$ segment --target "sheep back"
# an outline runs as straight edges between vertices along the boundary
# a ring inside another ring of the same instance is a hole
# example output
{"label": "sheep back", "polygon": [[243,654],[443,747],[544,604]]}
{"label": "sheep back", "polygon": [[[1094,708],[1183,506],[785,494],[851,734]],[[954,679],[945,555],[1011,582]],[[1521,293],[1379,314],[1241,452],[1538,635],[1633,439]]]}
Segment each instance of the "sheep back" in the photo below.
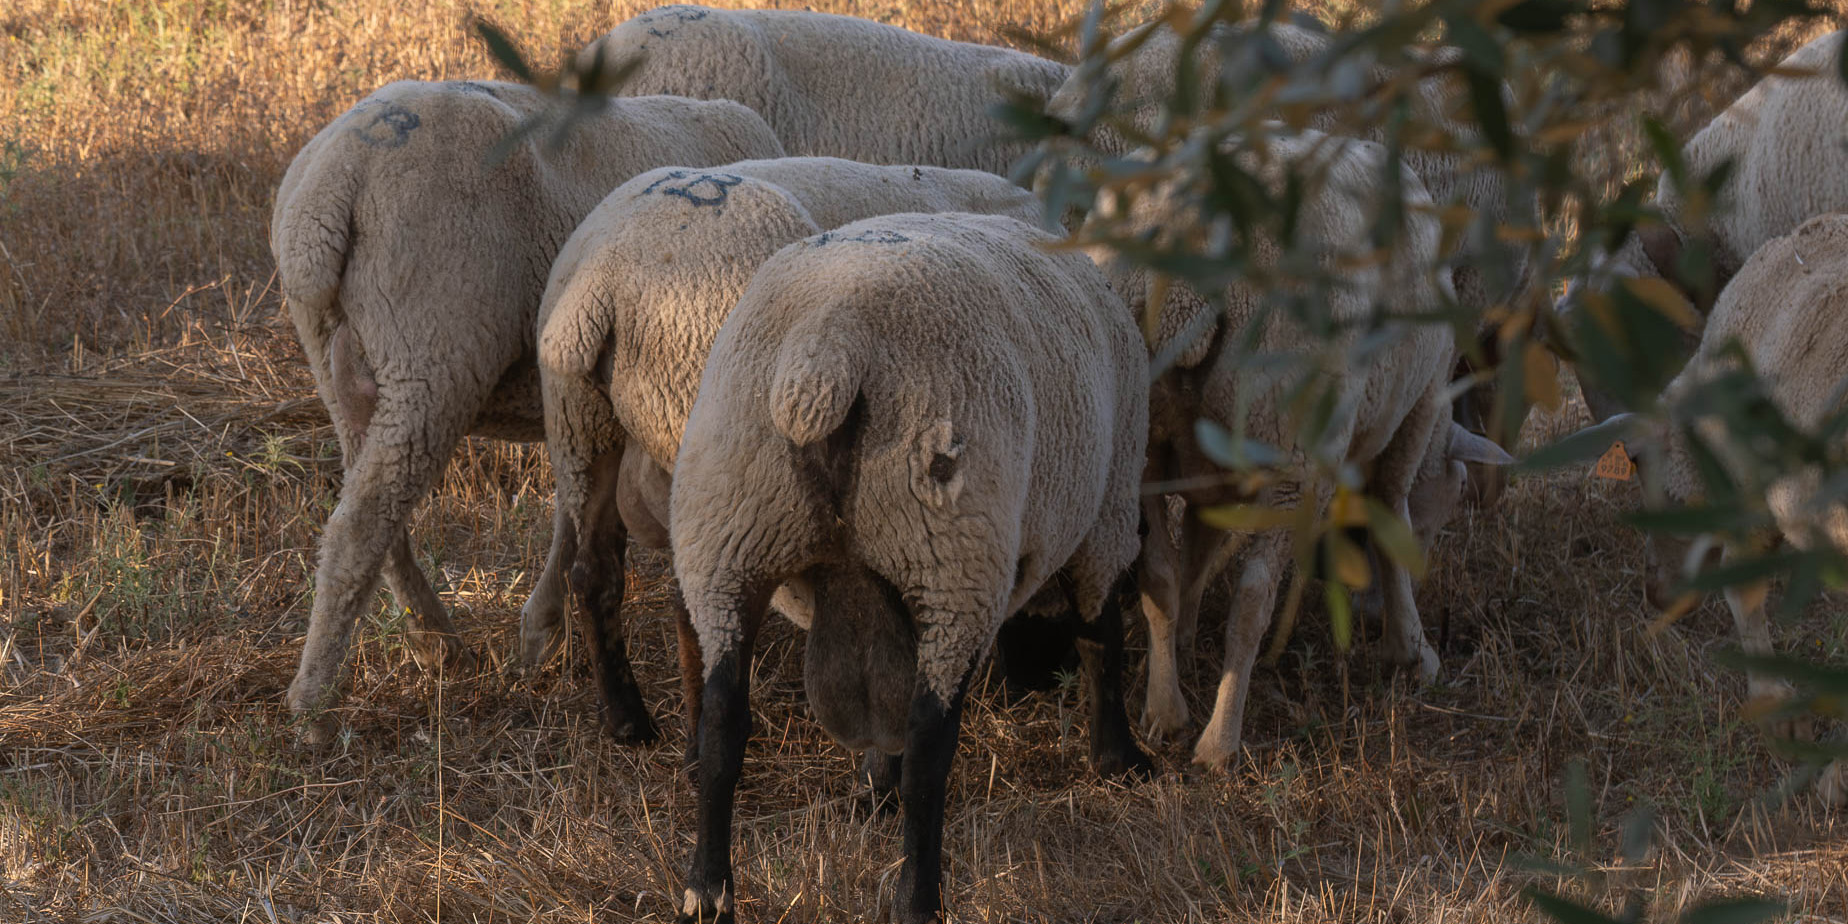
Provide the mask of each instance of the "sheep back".
{"label": "sheep back", "polygon": [[703,98],[733,98],[763,115],[792,154],[837,156],[877,164],[930,164],[1003,173],[1032,146],[998,141],[1005,129],[987,113],[1008,89],[1043,101],[1066,78],[1068,67],[1011,49],[941,39],[854,17],[808,12],[763,10],[726,10],[675,4],[644,12],[612,29],[600,44],[611,62],[641,58],[642,64],[621,89],[625,93],[671,93]]}
{"label": "sheep back", "polygon": [[[618,422],[662,467],[672,468],[714,336],[762,262],[785,245],[857,219],[906,211],[990,211],[1027,219],[1037,210],[1030,194],[989,173],[939,168],[878,166],[831,158],[783,158],[742,162],[709,169],[670,167],[644,172],[610,193],[573,233],[554,266],[540,313],[540,364],[546,375],[590,380],[607,395]],[[550,418],[554,426],[581,426],[588,415],[565,413]]]}
{"label": "sheep back", "polygon": [[[613,100],[601,112],[580,122],[555,151],[529,138],[494,167],[484,157],[503,136],[547,104],[544,95],[524,85],[470,81],[431,83],[401,81],[377,90],[320,131],[293,160],[278,190],[270,243],[291,317],[323,389],[330,378],[328,343],[336,327],[351,324],[379,380],[421,380],[431,371],[408,366],[438,343],[492,355],[513,342],[530,355],[540,294],[556,248],[605,192],[638,171],[665,162],[702,164],[781,154],[780,145],[758,116],[738,104],[660,97]],[[540,437],[537,370],[529,368],[497,390],[498,406],[485,410],[477,431],[531,440]],[[502,375],[502,368],[482,369],[457,360],[445,364],[451,375]]]}
{"label": "sheep back", "polygon": [[[1783,60],[1778,68],[1811,72],[1811,76],[1768,75],[1687,142],[1681,154],[1692,175],[1705,175],[1730,157],[1735,169],[1724,195],[1725,207],[1709,226],[1719,251],[1714,255],[1721,279],[1727,278],[1768,240],[1789,233],[1811,216],[1848,209],[1848,90],[1834,74],[1845,32],[1833,32],[1811,41]],[[1666,172],[1658,182],[1657,205],[1673,218],[1683,206]],[[1659,272],[1669,273],[1674,267],[1656,267]]]}

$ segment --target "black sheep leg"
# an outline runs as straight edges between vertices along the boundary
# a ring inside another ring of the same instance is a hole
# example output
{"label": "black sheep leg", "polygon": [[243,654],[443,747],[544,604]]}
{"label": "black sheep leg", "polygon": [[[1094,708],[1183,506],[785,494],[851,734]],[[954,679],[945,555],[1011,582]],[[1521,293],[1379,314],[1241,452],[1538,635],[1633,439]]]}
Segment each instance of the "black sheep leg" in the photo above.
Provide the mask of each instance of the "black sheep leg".
{"label": "black sheep leg", "polygon": [[903,755],[887,754],[875,748],[869,748],[865,753],[862,771],[869,782],[873,808],[880,815],[890,815],[897,811],[899,804],[899,792],[902,780]]}
{"label": "black sheep leg", "polygon": [[948,703],[928,688],[921,675],[914,691],[907,730],[900,793],[903,806],[903,856],[893,917],[898,924],[928,924],[939,921],[942,903],[942,830],[947,798],[947,781],[957,748],[961,715],[971,674],[965,671]]}
{"label": "black sheep leg", "polygon": [[750,731],[748,660],[751,646],[748,640],[718,657],[706,679],[702,697],[697,804],[697,838],[679,918],[680,924],[734,921],[735,896],[730,853],[735,792]]}
{"label": "black sheep leg", "polygon": [[1154,764],[1137,744],[1126,715],[1122,688],[1123,658],[1123,608],[1138,597],[1133,569],[1124,574],[1105,597],[1098,617],[1082,624],[1078,645],[1091,704],[1091,737],[1090,758],[1094,771],[1107,778],[1147,779],[1153,776]]}
{"label": "black sheep leg", "polygon": [[605,729],[616,742],[642,745],[657,740],[657,733],[639,690],[626,651],[621,614],[626,585],[625,559],[627,534],[614,500],[616,466],[600,462],[583,518],[576,559],[569,576],[571,588],[578,601],[577,612],[591,667],[600,695],[600,705]]}

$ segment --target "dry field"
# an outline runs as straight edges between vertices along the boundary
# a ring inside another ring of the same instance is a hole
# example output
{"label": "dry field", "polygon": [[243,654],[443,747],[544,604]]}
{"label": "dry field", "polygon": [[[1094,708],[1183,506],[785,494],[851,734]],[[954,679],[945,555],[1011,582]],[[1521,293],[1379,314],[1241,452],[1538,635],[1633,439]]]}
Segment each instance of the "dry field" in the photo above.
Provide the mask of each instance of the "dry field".
{"label": "dry field", "polygon": [[[360,638],[345,738],[326,756],[299,750],[281,704],[305,624],[314,545],[339,479],[334,440],[275,292],[265,233],[271,193],[293,151],[324,122],[387,80],[491,75],[457,4],[424,0],[8,0],[0,19],[0,921],[270,922],[667,920],[691,844],[692,792],[679,774],[679,724],[652,750],[619,749],[600,737],[581,663],[529,676],[513,670],[514,625],[548,537],[549,477],[541,449],[471,441],[414,527],[422,556],[483,662],[478,674],[432,680],[415,669],[385,597]],[[1530,883],[1619,903],[1624,889],[1643,889],[1657,921],[1713,895],[1782,894],[1809,921],[1848,921],[1848,816],[1770,797],[1787,772],[1738,713],[1744,682],[1710,657],[1730,643],[1730,622],[1716,601],[1657,633],[1641,600],[1641,539],[1616,523],[1633,489],[1568,473],[1516,482],[1499,511],[1460,520],[1441,542],[1420,600],[1446,663],[1442,684],[1423,691],[1380,673],[1363,649],[1342,663],[1313,619],[1255,684],[1246,758],[1221,777],[1187,773],[1188,742],[1153,743],[1163,777],[1129,790],[1087,776],[1081,703],[1071,687],[1011,702],[985,689],[969,709],[946,833],[950,908],[956,921],[1535,921],[1519,890]],[[896,822],[867,812],[852,756],[828,741],[802,705],[798,635],[779,624],[759,650],[756,728],[740,797],[737,874],[750,921],[859,921],[894,879],[900,851]],[[1047,29],[1080,9],[1078,0],[830,0],[819,5],[958,38],[999,42],[1004,25]],[[480,6],[548,61],[639,8],[631,1],[485,0]],[[637,668],[658,717],[678,710],[663,560],[642,554],[631,590]],[[1848,658],[1848,616],[1837,603],[1781,630],[1783,644]],[[1596,828],[1589,853],[1570,848],[1563,783],[1575,760],[1585,766]],[[1617,861],[1624,818],[1652,805],[1655,847],[1640,866]],[[1591,885],[1536,872],[1522,858],[1585,862],[1599,872]],[[1529,424],[1540,441],[1583,422],[1578,405]],[[1208,709],[1216,650],[1194,663],[1194,711]]]}

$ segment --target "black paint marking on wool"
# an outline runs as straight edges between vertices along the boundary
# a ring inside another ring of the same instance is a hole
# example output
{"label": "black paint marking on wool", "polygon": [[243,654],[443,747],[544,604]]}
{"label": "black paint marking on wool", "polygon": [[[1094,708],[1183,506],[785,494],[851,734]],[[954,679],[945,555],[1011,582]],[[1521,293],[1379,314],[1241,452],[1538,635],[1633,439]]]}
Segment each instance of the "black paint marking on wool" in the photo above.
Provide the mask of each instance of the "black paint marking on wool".
{"label": "black paint marking on wool", "polygon": [[355,108],[376,109],[369,120],[351,130],[352,135],[370,146],[389,149],[401,147],[407,143],[411,132],[420,126],[421,118],[415,113],[395,103],[379,101],[368,101]]}
{"label": "black paint marking on wool", "polygon": [[833,231],[825,232],[809,240],[810,245],[819,247],[832,243],[896,244],[909,242],[911,239],[897,232],[877,230],[866,230],[850,236],[842,236]]}
{"label": "black paint marking on wool", "polygon": [[670,16],[678,24],[696,22],[707,18],[709,11],[703,9],[686,7],[665,7],[638,17],[642,23],[649,25],[646,33],[657,38],[669,38],[676,30],[672,28],[661,29],[653,27],[653,23]]}
{"label": "black paint marking on wool", "polygon": [[[730,189],[742,183],[744,179],[739,175],[720,173],[693,172],[684,170],[673,170],[641,191],[645,195],[654,193],[658,190],[661,194],[681,197],[697,207],[711,206],[720,207],[727,201]],[[678,185],[666,185],[681,180],[687,181]],[[698,191],[705,186],[706,192]]]}
{"label": "black paint marking on wool", "polygon": [[494,89],[484,84],[474,81],[459,81],[456,85],[464,91],[484,94],[497,99],[499,98]]}

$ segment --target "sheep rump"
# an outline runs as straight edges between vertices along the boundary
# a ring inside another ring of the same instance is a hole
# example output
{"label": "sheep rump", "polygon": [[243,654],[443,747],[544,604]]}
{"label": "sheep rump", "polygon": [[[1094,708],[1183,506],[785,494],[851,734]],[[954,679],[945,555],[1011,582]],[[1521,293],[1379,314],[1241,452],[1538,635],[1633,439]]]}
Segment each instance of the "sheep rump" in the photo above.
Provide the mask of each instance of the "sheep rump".
{"label": "sheep rump", "polygon": [[[738,104],[658,97],[617,100],[580,124],[555,154],[528,141],[496,169],[483,164],[483,154],[522,120],[546,105],[545,96],[526,86],[488,82],[387,84],[328,125],[299,151],[281,183],[272,219],[271,242],[290,315],[337,429],[346,470],[339,504],[325,527],[307,643],[287,701],[297,715],[332,705],[344,665],[351,628],[376,585],[382,567],[398,603],[408,605],[413,647],[424,665],[465,656],[444,608],[411,556],[406,527],[412,510],[432,486],[458,441],[468,432],[531,441],[541,436],[542,411],[532,345],[539,295],[557,245],[607,191],[636,171],[664,162],[709,163],[780,154],[780,146],[761,119]],[[316,721],[309,737],[322,738],[332,727]]]}
{"label": "sheep rump", "polygon": [[885,165],[920,164],[983,170],[1004,175],[1033,145],[1000,140],[1006,127],[988,114],[1010,92],[1043,101],[1067,78],[1067,66],[1006,48],[946,40],[855,17],[799,11],[729,10],[674,4],[643,13],[611,29],[600,45],[607,59],[618,64],[640,56],[643,62],[619,91],[628,94],[665,93],[736,100],[762,114],[792,155],[832,156]]}
{"label": "sheep rump", "polygon": [[[1763,79],[1688,140],[1680,153],[1690,177],[1703,178],[1729,159],[1734,167],[1712,217],[1701,227],[1691,226],[1671,177],[1666,171],[1658,180],[1655,202],[1670,224],[1639,228],[1614,253],[1594,263],[1594,278],[1664,278],[1675,284],[1689,301],[1704,307],[1707,293],[1691,290],[1679,277],[1680,256],[1692,237],[1704,234],[1711,244],[1713,296],[1722,293],[1743,262],[1773,238],[1788,234],[1812,216],[1848,210],[1848,88],[1833,74],[1846,32],[1833,32],[1812,40],[1779,63],[1778,70],[1809,72],[1809,76],[1774,74]],[[1622,409],[1614,398],[1588,387],[1581,387],[1594,420],[1604,421]],[[1572,314],[1581,283],[1575,281],[1556,306],[1560,315]]]}
{"label": "sheep rump", "polygon": [[[553,268],[539,315],[539,356],[549,445],[557,487],[556,521],[547,574],[571,569],[590,622],[611,646],[621,647],[620,577],[624,531],[648,545],[666,546],[669,479],[714,338],[761,263],[784,246],[854,220],[898,212],[939,211],[995,212],[1029,220],[1037,209],[1029,193],[989,173],[928,167],[870,165],[831,158],[781,158],[702,169],[669,166],[640,174],[610,193],[567,240]],[[562,635],[561,607],[529,605],[522,627],[523,651],[529,663],[546,659]],[[622,701],[639,713],[623,724],[641,730],[649,721],[629,678],[616,680]],[[691,717],[696,717],[698,670],[683,678]],[[779,609],[801,622],[801,595],[781,598]],[[682,653],[684,670],[698,666],[692,645]],[[620,517],[593,508],[612,501],[621,505]]]}
{"label": "sheep rump", "polygon": [[[907,849],[895,918],[928,920],[937,911],[944,790],[968,682],[1003,620],[1057,574],[1093,633],[1080,646],[1093,692],[1093,760],[1106,772],[1147,769],[1147,758],[1135,747],[1114,681],[1121,659],[1121,578],[1137,553],[1136,497],[1147,430],[1146,355],[1135,325],[1096,267],[1080,254],[1042,250],[1056,238],[1006,216],[913,214],[868,219],[789,245],[762,265],[715,341],[676,464],[671,507],[676,572],[698,636],[706,673],[699,759],[702,828],[681,913],[704,918],[730,909],[729,813],[750,723],[743,671],[772,586],[813,569],[846,566],[872,572],[900,603],[916,638],[900,787]],[[860,617],[818,608],[812,633],[827,633],[826,621]]]}

